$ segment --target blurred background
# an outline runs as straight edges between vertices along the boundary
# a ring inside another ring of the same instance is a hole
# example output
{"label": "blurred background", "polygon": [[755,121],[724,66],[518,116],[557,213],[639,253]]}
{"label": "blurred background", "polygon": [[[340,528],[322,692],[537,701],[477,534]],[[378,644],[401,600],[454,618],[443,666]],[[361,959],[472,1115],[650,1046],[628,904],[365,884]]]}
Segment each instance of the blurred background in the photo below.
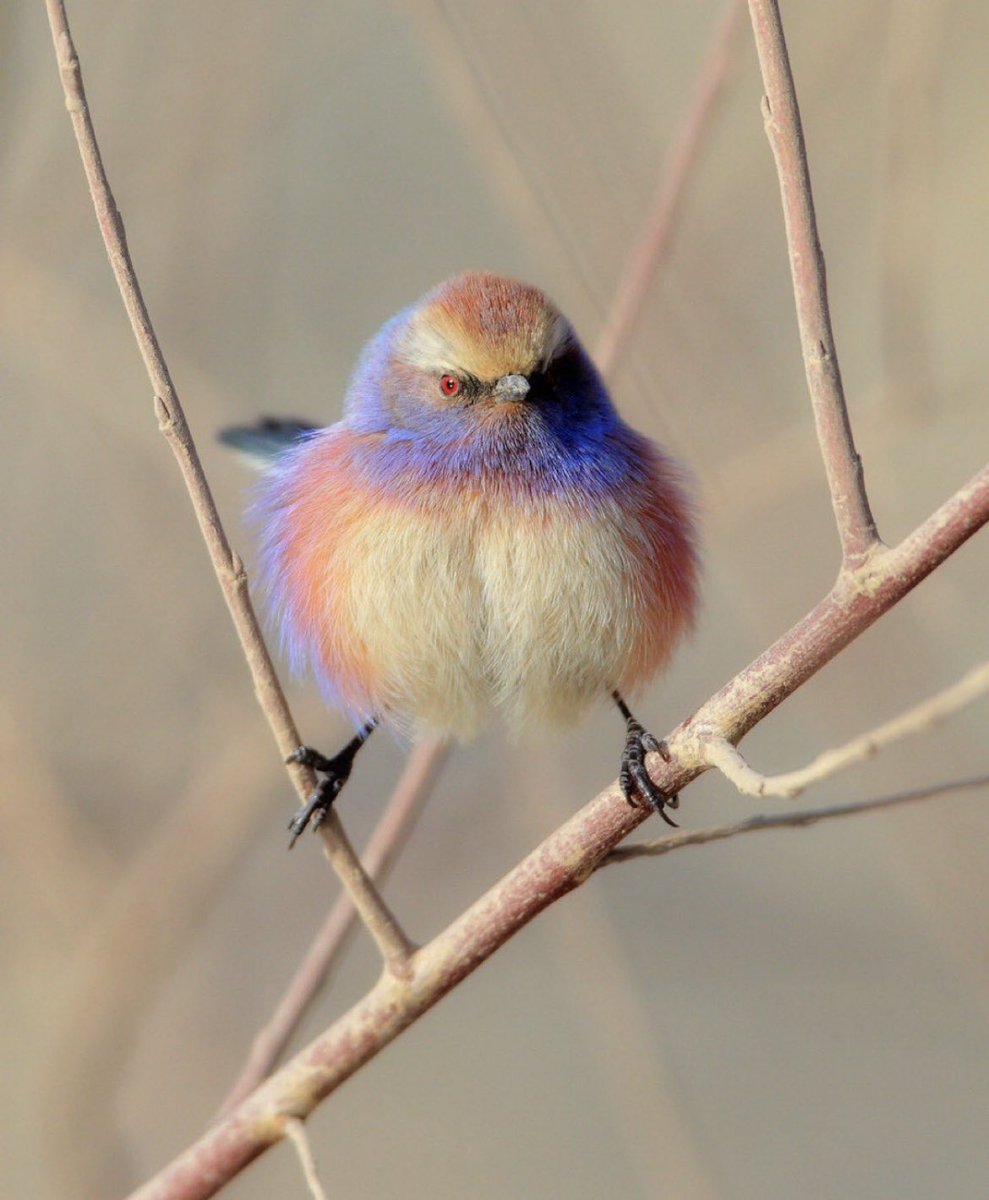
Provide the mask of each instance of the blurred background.
{"label": "blurred background", "polygon": [[[61,93],[42,4],[3,6],[0,108],[3,687],[1,691],[0,1056],[4,1195],[102,1197],[123,1194],[181,1150],[210,1120],[337,891],[314,840],[284,852],[294,797],[261,714],[106,264]],[[607,870],[544,916],[318,1110],[309,1132],[332,1197],[653,1196],[706,1199],[986,1196],[989,1093],[989,823],[985,796],[969,795],[809,829],[762,834]],[[448,275],[471,266],[517,275],[546,287],[593,347],[657,186],[725,6],[600,0],[493,3],[130,3],[90,0],[69,9],[104,155],[144,290],[231,538],[250,566],[253,545],[240,520],[249,477],[213,440],[217,428],[267,412],[335,421],[353,358],[382,320]],[[844,379],[879,529],[889,543],[902,537],[987,460],[989,128],[989,8],[976,0],[914,4],[842,0],[784,6],[803,114]],[[636,710],[657,734],[673,726],[813,605],[833,581],[839,554],[799,356],[775,174],[762,126],[756,54],[744,24],[720,108],[693,172],[673,244],[612,377],[620,409],[693,465],[704,515],[706,598],[698,633]],[[616,774],[622,724],[606,705],[570,736],[513,747],[496,731],[455,753],[385,893],[414,938],[426,940]],[[744,749],[759,770],[787,770],[948,685],[988,653],[989,535],[983,534],[751,734]],[[806,805],[878,795],[987,769],[985,699],[933,734],[900,745],[802,798]],[[370,834],[406,753],[385,735],[363,755],[340,812],[358,845]],[[361,935],[296,1039],[300,1046],[362,994],[377,976],[376,954]],[[785,805],[748,800],[711,774],[684,793],[681,822],[691,828]],[[228,1187],[230,1200],[307,1194],[291,1149],[277,1147]],[[330,751],[348,731],[301,682],[289,696],[305,738]]]}

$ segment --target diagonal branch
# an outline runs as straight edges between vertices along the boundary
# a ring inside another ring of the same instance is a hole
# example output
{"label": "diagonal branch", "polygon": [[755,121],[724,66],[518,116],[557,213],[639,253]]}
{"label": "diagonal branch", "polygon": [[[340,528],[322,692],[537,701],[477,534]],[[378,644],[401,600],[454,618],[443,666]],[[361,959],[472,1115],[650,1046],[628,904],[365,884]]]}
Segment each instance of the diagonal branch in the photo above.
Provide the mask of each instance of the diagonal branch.
{"label": "diagonal branch", "polygon": [[[129,252],[124,227],[104,169],[86,99],[78,57],[70,34],[63,0],[45,0],[65,96],[107,254],[154,392],[159,426],[175,454],[219,582],[253,677],[256,695],[284,757],[294,752],[300,741],[251,603],[243,563],[230,547],[179,400],[147,310]],[[338,820],[333,814],[321,827],[324,848],[390,968],[400,972],[412,947],[355,855]],[[316,784],[311,771],[296,765],[291,772],[297,791],[304,798]]]}
{"label": "diagonal branch", "polygon": [[[385,975],[367,995],[154,1178],[135,1192],[130,1200],[204,1200],[284,1135],[286,1119],[305,1115],[469,975],[540,912],[587,880],[613,848],[648,817],[647,810],[629,807],[615,782],[564,824],[440,934],[412,955],[405,979]],[[669,795],[680,791],[706,769],[698,726],[736,740],[888,610],[989,519],[989,465],[897,547],[874,558],[857,571],[843,571],[833,590],[816,608],[667,737],[669,764],[654,756],[651,772],[658,786]]]}
{"label": "diagonal branch", "polygon": [[858,565],[880,544],[865,488],[862,465],[856,450],[845,401],[828,305],[825,264],[818,234],[800,115],[777,0],[748,0],[765,91],[762,113],[778,171],[801,345],[812,404],[845,563],[850,566]]}

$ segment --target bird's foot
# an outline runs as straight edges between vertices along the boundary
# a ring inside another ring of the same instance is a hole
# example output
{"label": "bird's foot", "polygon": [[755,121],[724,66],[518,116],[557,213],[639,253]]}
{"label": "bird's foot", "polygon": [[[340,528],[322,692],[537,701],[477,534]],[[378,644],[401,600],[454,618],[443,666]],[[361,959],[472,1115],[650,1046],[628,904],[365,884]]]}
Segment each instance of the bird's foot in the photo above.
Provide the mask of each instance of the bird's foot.
{"label": "bird's foot", "polygon": [[666,743],[650,733],[636,720],[630,717],[627,721],[627,736],[621,762],[619,781],[622,792],[630,805],[637,806],[644,801],[654,808],[667,824],[678,827],[665,810],[678,808],[679,799],[677,794],[668,795],[658,788],[649,774],[645,764],[646,753],[657,752],[666,763],[672,760]]}
{"label": "bird's foot", "polygon": [[[333,772],[337,764],[336,760],[340,758],[347,751],[342,751],[334,758],[329,758],[313,747],[306,745],[301,745],[284,760],[288,764],[299,764],[320,772],[327,773]],[[351,763],[354,756],[351,755]]]}
{"label": "bird's foot", "polygon": [[288,826],[291,836],[289,848],[293,846],[300,835],[311,825],[314,831],[322,824],[339,793],[350,776],[357,748],[351,743],[331,759],[310,746],[301,746],[286,759],[286,763],[297,763],[310,768],[323,776],[294,816]]}

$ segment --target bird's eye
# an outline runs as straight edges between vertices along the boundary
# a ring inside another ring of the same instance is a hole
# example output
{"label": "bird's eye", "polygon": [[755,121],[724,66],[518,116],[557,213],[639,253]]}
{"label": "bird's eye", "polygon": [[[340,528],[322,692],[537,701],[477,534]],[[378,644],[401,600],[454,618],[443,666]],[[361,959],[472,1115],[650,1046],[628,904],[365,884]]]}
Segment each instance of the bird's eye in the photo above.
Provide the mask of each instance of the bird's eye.
{"label": "bird's eye", "polygon": [[440,384],[440,388],[443,394],[450,397],[456,396],[461,391],[462,385],[462,381],[457,376],[449,374],[445,374],[441,376]]}

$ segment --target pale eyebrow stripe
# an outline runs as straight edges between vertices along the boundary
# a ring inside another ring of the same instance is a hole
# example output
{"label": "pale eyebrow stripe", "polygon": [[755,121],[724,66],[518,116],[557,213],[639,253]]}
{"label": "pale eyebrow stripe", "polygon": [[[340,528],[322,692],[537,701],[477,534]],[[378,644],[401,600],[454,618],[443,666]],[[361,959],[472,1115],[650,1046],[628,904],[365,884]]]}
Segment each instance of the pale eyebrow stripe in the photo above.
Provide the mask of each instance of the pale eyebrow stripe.
{"label": "pale eyebrow stripe", "polygon": [[[408,364],[418,369],[433,373],[449,372],[479,378],[485,376],[485,372],[479,370],[472,364],[472,356],[461,357],[457,349],[456,329],[444,330],[444,320],[430,320],[421,312],[409,325],[401,341],[401,355]],[[557,311],[548,309],[542,329],[541,346],[534,348],[532,363],[526,370],[543,369],[574,343],[575,337],[568,319]]]}

